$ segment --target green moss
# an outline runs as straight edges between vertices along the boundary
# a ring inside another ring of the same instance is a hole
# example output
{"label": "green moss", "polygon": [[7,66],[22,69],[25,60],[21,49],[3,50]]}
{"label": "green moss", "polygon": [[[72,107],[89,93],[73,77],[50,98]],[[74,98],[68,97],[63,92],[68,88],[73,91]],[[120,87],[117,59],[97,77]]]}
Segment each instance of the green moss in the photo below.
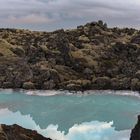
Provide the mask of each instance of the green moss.
{"label": "green moss", "polygon": [[111,59],[109,60],[103,60],[103,62],[102,62],[106,67],[111,68],[116,64],[116,60],[115,59]]}
{"label": "green moss", "polygon": [[11,45],[6,41],[2,39],[0,41],[0,51],[2,55],[3,53],[3,56],[17,56],[10,50],[12,47],[12,45]]}
{"label": "green moss", "polygon": [[89,38],[87,36],[83,35],[79,37],[79,41],[86,42],[90,42]]}

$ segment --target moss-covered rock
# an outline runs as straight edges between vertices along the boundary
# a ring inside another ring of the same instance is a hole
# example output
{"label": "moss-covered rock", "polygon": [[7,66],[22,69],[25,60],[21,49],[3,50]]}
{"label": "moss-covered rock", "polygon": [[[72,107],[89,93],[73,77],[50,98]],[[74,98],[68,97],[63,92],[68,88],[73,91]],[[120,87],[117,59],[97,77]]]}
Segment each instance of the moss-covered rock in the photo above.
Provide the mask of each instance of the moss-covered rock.
{"label": "moss-covered rock", "polygon": [[83,35],[79,37],[79,41],[83,42],[87,43],[85,42],[90,42],[89,38],[84,35]]}
{"label": "moss-covered rock", "polygon": [[35,87],[34,82],[33,84],[30,80],[29,82],[24,82],[22,87],[24,88],[22,89],[35,89]]}
{"label": "moss-covered rock", "polygon": [[111,79],[109,77],[105,76],[103,77],[93,78],[93,82],[92,80],[93,86],[92,84],[93,88],[98,89],[110,89],[111,85]]}
{"label": "moss-covered rock", "polygon": [[140,45],[139,41],[140,35],[140,31],[133,29],[125,28],[121,29],[117,28],[108,28],[106,24],[101,21],[96,22],[92,22],[85,25],[78,26],[77,29],[63,30],[63,29],[52,32],[44,32],[24,30],[12,29],[0,29],[0,88],[24,88],[28,89],[32,88],[41,89],[73,89],[77,90],[92,89],[125,89],[140,90]]}
{"label": "moss-covered rock", "polygon": [[11,51],[12,47],[13,46],[6,41],[7,40],[0,39],[0,50],[1,56],[7,56],[5,57],[12,56],[16,56],[16,54],[15,54]]}

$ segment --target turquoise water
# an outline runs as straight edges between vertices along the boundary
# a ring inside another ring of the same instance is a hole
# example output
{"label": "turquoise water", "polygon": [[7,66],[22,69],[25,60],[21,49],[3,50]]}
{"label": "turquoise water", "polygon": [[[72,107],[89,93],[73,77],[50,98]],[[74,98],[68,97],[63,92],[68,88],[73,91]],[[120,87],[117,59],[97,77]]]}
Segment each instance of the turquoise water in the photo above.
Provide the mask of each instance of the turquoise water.
{"label": "turquoise water", "polygon": [[[30,92],[22,91],[0,90],[0,123],[11,124],[16,123],[24,127],[37,130],[40,133],[47,137],[59,140],[113,140],[129,140],[130,131],[134,126],[136,122],[138,113],[140,115],[140,97],[136,96],[128,96],[134,94],[134,93],[126,91],[120,91],[116,92],[112,91],[89,91],[90,94],[84,94],[86,95],[78,94],[71,94],[66,91],[32,91]],[[38,94],[40,96],[34,96]]]}

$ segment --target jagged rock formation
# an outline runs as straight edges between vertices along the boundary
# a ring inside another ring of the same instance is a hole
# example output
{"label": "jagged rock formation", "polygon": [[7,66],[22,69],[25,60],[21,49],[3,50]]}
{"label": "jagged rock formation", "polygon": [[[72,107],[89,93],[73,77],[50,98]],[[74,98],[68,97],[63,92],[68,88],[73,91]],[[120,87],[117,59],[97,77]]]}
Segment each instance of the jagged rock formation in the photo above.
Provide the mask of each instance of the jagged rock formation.
{"label": "jagged rock formation", "polygon": [[113,28],[109,28],[101,21],[89,23],[83,26],[78,26],[77,29],[69,30],[60,30],[52,32],[33,32],[28,30],[6,29],[0,29],[0,88],[13,88],[36,89],[62,89],[75,90],[98,89],[117,89],[119,90],[124,89],[140,90],[140,31],[133,29],[123,28],[125,29]]}
{"label": "jagged rock formation", "polygon": [[15,125],[10,126],[4,125],[0,125],[0,140],[52,140],[48,138],[46,138],[44,137],[39,134],[35,131],[34,131],[20,127],[21,126]]}
{"label": "jagged rock formation", "polygon": [[140,116],[138,116],[138,121],[135,127],[132,131],[131,133],[131,137],[130,140],[140,140]]}

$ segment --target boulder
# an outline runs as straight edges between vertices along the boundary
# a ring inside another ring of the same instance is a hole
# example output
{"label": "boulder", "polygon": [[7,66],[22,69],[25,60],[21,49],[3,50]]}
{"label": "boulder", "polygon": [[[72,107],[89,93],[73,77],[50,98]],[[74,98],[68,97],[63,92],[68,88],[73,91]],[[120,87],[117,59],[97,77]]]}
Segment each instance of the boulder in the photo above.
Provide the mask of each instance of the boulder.
{"label": "boulder", "polygon": [[140,70],[139,70],[135,73],[135,77],[139,79],[140,81]]}
{"label": "boulder", "polygon": [[15,46],[11,48],[11,51],[15,54],[20,57],[24,57],[25,56],[25,52],[23,48],[18,46]]}
{"label": "boulder", "polygon": [[79,41],[86,43],[91,41],[89,39],[87,36],[83,35],[79,37]]}
{"label": "boulder", "polygon": [[93,83],[92,87],[93,85],[93,88],[98,89],[110,89],[111,85],[111,79],[109,77],[103,76],[105,77],[100,77],[94,78],[92,82]]}
{"label": "boulder", "polygon": [[84,74],[88,76],[93,74],[93,70],[92,70],[89,68],[85,68],[83,72]]}
{"label": "boulder", "polygon": [[121,78],[119,81],[120,85],[119,83],[120,89],[129,89],[130,88],[130,84],[131,84],[130,78],[124,77],[126,78]]}
{"label": "boulder", "polygon": [[72,80],[62,83],[61,85],[62,89],[64,87],[68,90],[80,90],[78,91],[89,89],[89,88],[91,85],[91,84],[90,80],[84,80],[80,79],[82,80],[78,79],[80,80]]}
{"label": "boulder", "polygon": [[12,88],[13,86],[14,85],[10,82],[3,82],[2,87],[5,88]]}
{"label": "boulder", "polygon": [[57,71],[57,70],[50,68],[49,69],[49,64],[48,66],[46,65],[37,64],[39,65],[34,65],[36,66],[32,67],[33,71],[34,74],[33,79],[32,81],[36,84],[38,88],[45,89],[51,89],[55,87],[57,86],[55,85],[58,85],[60,81],[60,76],[58,72]]}
{"label": "boulder", "polygon": [[64,30],[59,30],[61,31],[57,31],[53,38],[52,38],[48,44],[48,48],[52,51],[58,51],[61,53],[57,55],[55,55],[57,65],[58,64],[65,65],[69,65],[68,66],[72,63],[71,51],[70,48],[69,44],[70,45],[69,41],[66,34],[65,34]]}
{"label": "boulder", "polygon": [[77,91],[82,90],[81,86],[77,84],[71,83],[72,84],[68,84],[66,87],[66,89],[72,91],[70,90],[74,90]]}
{"label": "boulder", "polygon": [[135,36],[134,36],[131,41],[131,42],[136,44],[140,44],[140,34]]}
{"label": "boulder", "polygon": [[111,89],[115,89],[113,90],[118,89],[119,89],[120,86],[119,85],[120,83],[118,78],[112,78],[111,81]]}
{"label": "boulder", "polygon": [[35,89],[35,87],[34,82],[33,84],[30,80],[29,82],[24,82],[22,88],[25,89]]}
{"label": "boulder", "polygon": [[21,59],[23,58],[13,57],[9,58],[5,57],[1,57],[0,60],[0,80],[2,83],[2,87],[5,88],[21,88],[23,83],[31,79],[32,79],[32,72],[29,66],[26,61],[27,60]]}
{"label": "boulder", "polygon": [[131,80],[131,89],[134,90],[140,90],[140,80],[138,78],[134,78],[132,79]]}
{"label": "boulder", "polygon": [[4,39],[0,39],[0,50],[1,56],[6,56],[7,57],[12,56],[16,56],[16,54],[14,54],[11,50],[14,46],[9,43],[5,40]]}
{"label": "boulder", "polygon": [[56,84],[53,80],[49,80],[49,81],[44,82],[43,87],[43,89],[47,90],[51,90],[55,89],[56,85]]}

